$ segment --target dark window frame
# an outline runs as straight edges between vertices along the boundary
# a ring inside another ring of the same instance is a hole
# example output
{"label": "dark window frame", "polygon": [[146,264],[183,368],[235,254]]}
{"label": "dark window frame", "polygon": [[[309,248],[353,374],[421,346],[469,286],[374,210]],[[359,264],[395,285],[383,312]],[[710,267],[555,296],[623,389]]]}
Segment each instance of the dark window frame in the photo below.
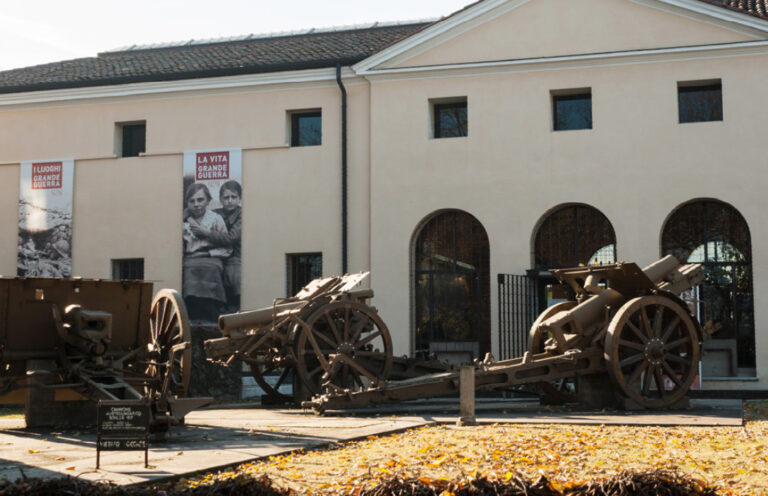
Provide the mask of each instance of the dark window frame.
{"label": "dark window frame", "polygon": [[146,152],[146,121],[138,121],[134,122],[129,122],[117,123],[119,139],[119,155],[121,158],[132,157],[137,157]]}
{"label": "dark window frame", "polygon": [[[678,109],[678,123],[683,124],[701,122],[719,122],[723,121],[723,107],[722,80],[694,81],[677,82]],[[698,97],[697,102],[692,100]],[[717,93],[709,94],[713,91]]]}
{"label": "dark window frame", "polygon": [[[286,254],[286,293],[288,297],[292,297],[302,289],[308,283],[318,277],[322,277],[323,269],[323,261],[322,252],[303,252],[301,253],[290,253]],[[297,263],[301,263],[301,258],[313,257],[320,263],[315,267],[316,271],[313,275],[311,271],[313,262],[308,260],[304,263],[308,265],[304,271],[298,271]]]}
{"label": "dark window frame", "polygon": [[[322,110],[315,110],[311,111],[295,111],[290,113],[290,124],[291,128],[290,145],[292,147],[317,146],[322,145]],[[316,142],[302,143],[303,136],[301,130],[301,120],[307,118],[318,118],[320,123],[319,130],[319,135]]]}
{"label": "dark window frame", "polygon": [[145,262],[144,258],[127,258],[123,259],[111,259],[112,271],[112,280],[144,280],[144,276]]}
{"label": "dark window frame", "polygon": [[[433,128],[433,138],[438,139],[468,137],[468,107],[467,98],[452,101],[440,102],[433,102],[432,106]],[[457,122],[452,134],[447,134],[447,130],[442,127],[441,112],[453,110],[463,110],[464,118],[463,127],[461,122]]]}
{"label": "dark window frame", "polygon": [[[552,127],[553,131],[562,131],[589,130],[593,129],[592,94],[591,88],[581,88],[583,89],[563,90],[557,90],[551,91],[552,119]],[[589,103],[588,114],[584,119],[585,123],[583,126],[564,126],[565,120],[561,121],[560,114],[565,110],[559,108],[561,102],[570,102],[580,100],[588,100]]]}

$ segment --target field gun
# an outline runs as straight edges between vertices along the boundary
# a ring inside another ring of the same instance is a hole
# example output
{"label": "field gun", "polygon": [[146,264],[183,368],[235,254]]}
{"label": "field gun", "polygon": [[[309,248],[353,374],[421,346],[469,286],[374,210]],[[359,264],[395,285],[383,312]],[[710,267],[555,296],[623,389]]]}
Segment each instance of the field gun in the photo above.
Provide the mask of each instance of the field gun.
{"label": "field gun", "polygon": [[[624,404],[653,409],[670,408],[684,397],[698,374],[702,330],[687,305],[677,295],[700,283],[705,275],[699,264],[682,265],[672,256],[667,256],[642,270],[634,262],[551,270],[555,277],[573,290],[575,300],[558,303],[540,314],[530,329],[528,351],[521,357],[496,362],[490,355],[475,365],[475,388],[479,390],[507,388],[529,384],[546,384],[572,378],[608,375]],[[450,371],[402,381],[388,381],[361,391],[346,390],[336,385],[328,385],[324,393],[302,404],[319,412],[329,409],[358,408],[388,402],[455,394],[459,387],[459,372]]]}
{"label": "field gun", "polygon": [[150,408],[150,428],[155,432],[163,432],[172,424],[180,423],[189,411],[210,402],[211,398],[185,398],[190,381],[191,369],[190,326],[183,301],[178,293],[169,289],[160,289],[154,297],[152,283],[139,281],[109,281],[93,279],[0,278],[0,403],[25,404],[27,427],[82,424],[89,425],[96,422],[95,403],[100,400],[146,402]]}
{"label": "field gun", "polygon": [[[388,329],[374,308],[365,303],[374,295],[372,290],[358,287],[370,274],[366,273],[327,277],[313,280],[293,297],[275,300],[271,307],[220,316],[218,322],[223,337],[204,341],[204,347],[208,360],[228,365],[239,359],[248,364],[256,382],[272,401],[292,401],[295,396],[320,394],[325,383],[334,383],[344,388],[353,390],[379,384],[389,373],[393,362],[391,336]],[[283,386],[290,386],[294,394],[288,394]]]}

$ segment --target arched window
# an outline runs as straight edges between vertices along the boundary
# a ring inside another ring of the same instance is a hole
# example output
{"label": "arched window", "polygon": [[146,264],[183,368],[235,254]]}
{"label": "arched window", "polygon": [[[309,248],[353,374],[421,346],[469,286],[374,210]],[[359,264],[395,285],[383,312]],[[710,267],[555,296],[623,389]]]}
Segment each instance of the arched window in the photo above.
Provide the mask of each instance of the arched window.
{"label": "arched window", "polygon": [[[736,348],[737,365],[741,372],[735,370],[735,364],[719,365],[713,361],[718,353],[711,353],[709,357],[705,356],[704,365],[710,367],[708,375],[723,375],[750,374],[755,366],[755,347],[752,274],[751,237],[746,221],[736,209],[726,203],[715,200],[698,200],[681,206],[670,215],[664,227],[662,235],[662,255],[672,254],[682,262],[701,263],[706,273],[706,280],[691,293],[700,322],[712,333],[713,341],[728,340],[734,343]],[[717,350],[727,350],[722,341]]]}
{"label": "arched window", "polygon": [[536,234],[534,246],[534,268],[542,270],[575,266],[614,263],[616,259],[616,238],[612,225],[600,211],[587,205],[568,205],[555,210],[543,220]]}
{"label": "arched window", "polygon": [[614,230],[608,219],[598,210],[590,206],[581,204],[572,204],[558,207],[545,216],[539,225],[534,238],[534,269],[528,273],[533,274],[538,311],[571,297],[570,290],[566,285],[559,284],[554,277],[548,274],[548,269],[590,265],[616,263],[616,238]]}
{"label": "arched window", "polygon": [[490,307],[489,242],[485,229],[475,217],[463,211],[447,211],[433,216],[417,233],[414,248],[415,280],[414,294],[415,308],[415,350],[417,354],[435,354],[442,358],[456,362],[463,362],[480,357],[490,350]]}

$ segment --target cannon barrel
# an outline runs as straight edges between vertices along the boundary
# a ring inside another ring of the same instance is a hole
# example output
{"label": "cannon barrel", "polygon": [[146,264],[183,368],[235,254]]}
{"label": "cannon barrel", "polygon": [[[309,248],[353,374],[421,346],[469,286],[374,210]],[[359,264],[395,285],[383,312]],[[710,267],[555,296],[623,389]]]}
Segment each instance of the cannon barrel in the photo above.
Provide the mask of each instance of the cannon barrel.
{"label": "cannon barrel", "polygon": [[611,289],[607,289],[600,294],[592,296],[581,304],[566,312],[561,312],[544,322],[544,325],[550,326],[562,323],[564,319],[575,324],[576,328],[571,330],[571,332],[576,332],[580,331],[585,327],[599,320],[605,313],[605,307],[615,307],[623,304],[626,300],[622,294],[615,290]]}
{"label": "cannon barrel", "polygon": [[[607,308],[618,308],[627,301],[627,296],[614,289],[608,288],[582,302],[569,310],[564,310],[555,314],[541,323],[540,327],[552,333],[560,348],[566,348],[566,334],[582,334],[601,322]],[[681,282],[681,275],[677,273],[680,262],[672,255],[668,255],[646,267],[642,270],[645,275],[656,288],[667,280],[677,280],[678,284],[674,286],[681,291],[690,287],[691,277]],[[537,330],[532,329],[532,334]],[[685,266],[686,271],[689,266]]]}
{"label": "cannon barrel", "polygon": [[307,303],[304,301],[296,301],[272,306],[260,309],[220,315],[218,319],[218,325],[221,331],[228,331],[243,328],[254,328],[268,323],[272,321],[275,315],[283,311],[297,308]]}
{"label": "cannon barrel", "polygon": [[[238,329],[243,329],[256,328],[271,323],[276,315],[287,310],[293,310],[307,305],[308,300],[300,300],[280,304],[260,309],[229,314],[220,315],[218,321],[218,326],[222,332]],[[351,299],[358,300],[365,300],[373,297],[373,289],[358,289],[360,290],[350,291],[346,293]]]}
{"label": "cannon barrel", "polygon": [[680,263],[677,258],[671,255],[668,255],[644,268],[643,271],[648,278],[655,284],[657,284],[663,280],[669,274],[680,266]]}
{"label": "cannon barrel", "polygon": [[[611,289],[607,289],[599,294],[591,297],[588,300],[572,309],[570,312],[573,319],[582,326],[596,321],[603,316],[606,307],[615,307],[624,303],[626,299],[622,294],[615,290]],[[645,274],[653,283],[657,285],[669,274],[679,267],[679,261],[672,255],[668,255],[663,258],[642,269]]]}

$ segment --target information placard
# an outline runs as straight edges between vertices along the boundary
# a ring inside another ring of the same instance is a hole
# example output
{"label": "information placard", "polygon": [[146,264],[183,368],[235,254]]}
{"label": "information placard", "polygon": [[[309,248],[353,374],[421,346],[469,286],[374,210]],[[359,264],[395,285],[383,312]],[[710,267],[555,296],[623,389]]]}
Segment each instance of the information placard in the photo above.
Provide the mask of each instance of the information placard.
{"label": "information placard", "polygon": [[149,406],[146,402],[139,400],[133,401],[100,401],[97,410],[97,460],[96,469],[100,468],[100,451],[124,451],[141,450],[145,451],[145,467],[148,466],[148,455],[150,412]]}

